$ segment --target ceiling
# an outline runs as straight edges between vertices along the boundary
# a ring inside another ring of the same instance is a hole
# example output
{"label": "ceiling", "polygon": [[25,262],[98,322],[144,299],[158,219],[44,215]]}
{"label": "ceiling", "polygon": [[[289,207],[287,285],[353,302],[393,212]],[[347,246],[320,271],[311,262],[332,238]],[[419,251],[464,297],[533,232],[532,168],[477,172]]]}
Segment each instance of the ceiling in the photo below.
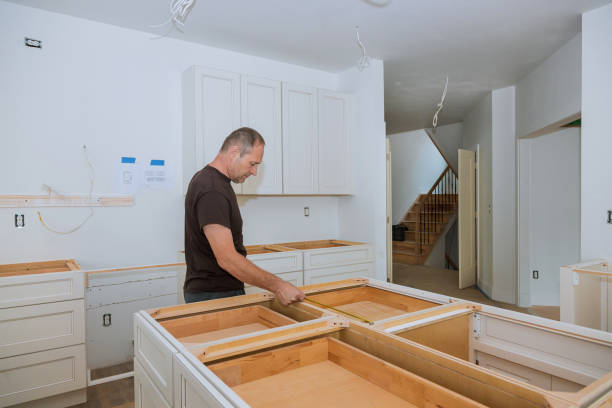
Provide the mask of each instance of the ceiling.
{"label": "ceiling", "polygon": [[[184,33],[173,31],[170,36],[204,44],[334,72],[345,70],[355,64],[361,54],[355,40],[354,26],[359,24],[361,37],[369,56],[385,60],[385,116],[388,134],[429,127],[444,86],[445,75],[449,76],[448,92],[444,108],[439,117],[439,125],[459,122],[489,90],[512,85],[544,59],[551,55],[580,31],[580,13],[608,4],[610,0],[300,0],[195,0],[195,4],[186,22]],[[147,26],[162,22],[169,16],[170,0],[10,0],[15,3],[162,35],[166,30]]]}

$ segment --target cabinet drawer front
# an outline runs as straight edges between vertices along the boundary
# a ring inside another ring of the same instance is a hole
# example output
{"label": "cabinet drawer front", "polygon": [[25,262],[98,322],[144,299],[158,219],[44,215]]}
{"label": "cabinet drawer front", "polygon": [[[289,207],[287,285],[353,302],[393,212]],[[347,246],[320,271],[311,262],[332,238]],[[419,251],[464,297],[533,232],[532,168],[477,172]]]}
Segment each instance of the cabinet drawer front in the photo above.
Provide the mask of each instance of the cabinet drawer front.
{"label": "cabinet drawer front", "polygon": [[[203,407],[214,408],[218,407],[220,408],[237,406],[234,404],[230,404],[216,388],[190,365],[188,361],[180,354],[175,354],[175,376],[174,380],[175,386],[175,394],[174,408],[199,408]],[[247,405],[238,405],[242,407]]]}
{"label": "cabinet drawer front", "polygon": [[176,349],[168,342],[147,322],[140,315],[134,314],[134,353],[145,371],[162,394],[169,404],[173,398],[172,360]]}
{"label": "cabinet drawer front", "polygon": [[345,247],[310,250],[304,251],[304,269],[319,268],[340,265],[369,262],[374,259],[372,246],[367,245],[358,245]]}
{"label": "cabinet drawer front", "polygon": [[[298,287],[303,285],[303,271],[295,272],[280,273],[274,274],[284,280]],[[246,294],[258,293],[264,291],[264,290],[257,287],[249,285],[245,285],[245,290]]]}
{"label": "cabinet drawer front", "polygon": [[134,362],[134,388],[135,408],[169,408],[172,406],[166,402],[164,396],[153,383],[137,359]]}
{"label": "cabinet drawer front", "polygon": [[304,273],[304,285],[308,285],[328,282],[353,278],[362,277],[375,277],[374,265],[372,261],[367,263],[341,266],[328,268],[305,270]]}
{"label": "cabinet drawer front", "polygon": [[85,345],[74,346],[2,359],[0,361],[0,406],[8,406],[80,389],[86,387],[86,380]]}
{"label": "cabinet drawer front", "polygon": [[20,307],[0,310],[0,358],[84,343],[84,300],[75,300],[64,302]]}
{"label": "cabinet drawer front", "polygon": [[288,272],[300,271],[302,270],[303,258],[302,252],[298,251],[293,252],[279,253],[270,254],[254,255],[247,256],[248,259],[257,266],[271,273],[276,274]]}
{"label": "cabinet drawer front", "polygon": [[71,272],[63,272],[6,277],[0,278],[0,308],[37,304],[82,298],[84,297],[84,276],[82,271],[73,271]]}

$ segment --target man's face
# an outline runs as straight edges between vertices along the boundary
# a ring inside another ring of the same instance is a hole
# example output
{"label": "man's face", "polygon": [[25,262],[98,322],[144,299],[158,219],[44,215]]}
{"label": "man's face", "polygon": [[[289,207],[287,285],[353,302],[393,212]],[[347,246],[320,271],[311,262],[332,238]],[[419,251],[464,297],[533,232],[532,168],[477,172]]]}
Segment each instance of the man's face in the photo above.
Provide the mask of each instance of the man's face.
{"label": "man's face", "polygon": [[264,152],[264,144],[255,144],[250,152],[240,156],[240,149],[238,148],[236,152],[234,152],[231,162],[229,171],[230,179],[235,183],[243,183],[249,176],[257,174],[258,167],[262,160]]}

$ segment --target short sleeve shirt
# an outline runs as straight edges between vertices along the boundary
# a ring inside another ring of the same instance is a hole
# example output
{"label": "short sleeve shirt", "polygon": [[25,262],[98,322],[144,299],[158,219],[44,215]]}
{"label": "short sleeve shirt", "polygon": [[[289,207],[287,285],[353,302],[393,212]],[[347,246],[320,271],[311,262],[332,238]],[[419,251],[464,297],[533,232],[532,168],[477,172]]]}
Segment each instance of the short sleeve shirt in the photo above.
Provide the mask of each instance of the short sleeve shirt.
{"label": "short sleeve shirt", "polygon": [[243,289],[244,284],[220,267],[215,257],[210,244],[203,231],[203,227],[210,224],[218,224],[230,229],[236,251],[246,257],[246,251],[243,244],[242,226],[243,224],[236,197],[229,178],[212,166],[207,166],[194,175],[188,187],[185,202],[185,254],[187,269],[184,290],[191,293],[198,292],[225,291]]}

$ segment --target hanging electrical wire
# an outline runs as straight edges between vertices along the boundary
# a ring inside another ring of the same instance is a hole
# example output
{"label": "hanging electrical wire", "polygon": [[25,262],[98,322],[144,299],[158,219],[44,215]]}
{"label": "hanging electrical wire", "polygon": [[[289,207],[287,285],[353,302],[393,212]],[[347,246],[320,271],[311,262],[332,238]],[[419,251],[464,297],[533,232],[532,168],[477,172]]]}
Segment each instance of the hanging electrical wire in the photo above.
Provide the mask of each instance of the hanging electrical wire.
{"label": "hanging electrical wire", "polygon": [[170,24],[169,30],[164,34],[152,39],[157,39],[165,37],[175,28],[181,32],[187,18],[195,3],[195,0],[172,0],[170,6],[170,15],[168,19],[161,24],[153,25],[149,25],[150,28],[157,28],[165,26]]}
{"label": "hanging electrical wire", "polygon": [[438,121],[438,115],[443,108],[445,99],[447,92],[448,83],[449,79],[447,75],[446,80],[446,82],[444,88],[440,103],[437,104],[437,109],[434,115],[433,120],[433,130],[435,131]]}
{"label": "hanging electrical wire", "polygon": [[[79,224],[75,227],[67,231],[59,231],[52,228],[47,225],[43,219],[40,211],[37,211],[38,217],[40,222],[44,228],[51,232],[56,234],[65,235],[70,234],[80,229],[94,214],[93,207],[89,207],[90,211],[89,215]],[[83,145],[83,152],[89,169],[90,187],[88,197],[90,203],[92,202],[92,198],[93,192],[95,175],[93,166],[90,161],[87,153],[87,149],[86,145]],[[53,194],[61,198],[64,196],[58,192],[48,185],[43,184],[43,187],[48,193],[50,199]]]}
{"label": "hanging electrical wire", "polygon": [[363,43],[361,42],[359,32],[359,26],[355,26],[356,34],[356,40],[359,47],[361,51],[361,56],[358,60],[357,63],[357,67],[359,71],[362,71],[370,65],[370,57],[368,56],[367,55],[365,47]]}

